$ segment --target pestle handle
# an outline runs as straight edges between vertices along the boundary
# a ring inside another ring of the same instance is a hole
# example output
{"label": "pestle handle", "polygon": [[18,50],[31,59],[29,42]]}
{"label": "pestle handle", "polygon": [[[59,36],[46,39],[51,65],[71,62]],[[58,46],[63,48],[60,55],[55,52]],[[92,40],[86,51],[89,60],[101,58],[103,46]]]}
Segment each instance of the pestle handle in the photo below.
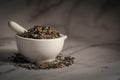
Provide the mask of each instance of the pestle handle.
{"label": "pestle handle", "polygon": [[17,23],[13,21],[9,21],[11,22],[8,22],[8,26],[14,31],[19,34],[21,34],[25,32],[26,31],[27,33],[27,29],[26,29]]}

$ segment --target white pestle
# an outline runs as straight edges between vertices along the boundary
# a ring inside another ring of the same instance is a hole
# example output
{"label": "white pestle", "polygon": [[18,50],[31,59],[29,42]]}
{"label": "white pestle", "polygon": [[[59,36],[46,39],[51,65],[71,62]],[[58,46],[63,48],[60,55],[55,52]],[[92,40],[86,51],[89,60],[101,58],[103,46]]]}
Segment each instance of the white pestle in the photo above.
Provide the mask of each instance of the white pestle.
{"label": "white pestle", "polygon": [[27,33],[27,29],[26,29],[17,23],[13,21],[9,21],[11,22],[8,22],[8,26],[14,31],[19,34],[21,34],[25,32],[26,31]]}

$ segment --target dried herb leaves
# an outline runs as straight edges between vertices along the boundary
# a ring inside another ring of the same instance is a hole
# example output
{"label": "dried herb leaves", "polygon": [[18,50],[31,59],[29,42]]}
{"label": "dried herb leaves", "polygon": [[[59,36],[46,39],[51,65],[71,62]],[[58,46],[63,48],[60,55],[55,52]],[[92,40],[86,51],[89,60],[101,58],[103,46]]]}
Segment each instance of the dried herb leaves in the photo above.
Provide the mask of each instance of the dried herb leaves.
{"label": "dried herb leaves", "polygon": [[60,35],[54,28],[50,26],[43,25],[37,26],[39,25],[35,26],[32,28],[27,31],[29,32],[25,32],[22,34],[17,34],[19,35],[26,38],[40,39],[50,39],[59,38],[60,36]]}
{"label": "dried herb leaves", "polygon": [[74,57],[69,56],[65,56],[61,55],[61,54],[56,57],[56,60],[55,60],[51,62],[45,62],[41,64],[32,63],[27,60],[24,56],[19,53],[15,53],[15,55],[9,58],[10,60],[11,61],[17,64],[14,64],[19,67],[25,68],[31,70],[32,69],[36,70],[45,69],[54,69],[59,68],[68,67],[74,63]]}

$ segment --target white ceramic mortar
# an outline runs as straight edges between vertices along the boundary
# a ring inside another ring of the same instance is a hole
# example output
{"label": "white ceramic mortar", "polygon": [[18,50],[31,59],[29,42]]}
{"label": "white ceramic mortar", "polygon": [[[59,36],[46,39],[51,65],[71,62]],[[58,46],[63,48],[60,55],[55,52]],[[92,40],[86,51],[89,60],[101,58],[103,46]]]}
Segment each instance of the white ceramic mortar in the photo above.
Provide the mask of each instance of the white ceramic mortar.
{"label": "white ceramic mortar", "polygon": [[50,39],[36,39],[24,38],[17,35],[16,36],[17,47],[18,47],[20,53],[22,54],[30,60],[30,61],[39,63],[46,62],[50,61],[55,60],[56,56],[60,53],[63,48],[64,42],[67,37],[67,36],[61,34],[61,37],[60,38]]}

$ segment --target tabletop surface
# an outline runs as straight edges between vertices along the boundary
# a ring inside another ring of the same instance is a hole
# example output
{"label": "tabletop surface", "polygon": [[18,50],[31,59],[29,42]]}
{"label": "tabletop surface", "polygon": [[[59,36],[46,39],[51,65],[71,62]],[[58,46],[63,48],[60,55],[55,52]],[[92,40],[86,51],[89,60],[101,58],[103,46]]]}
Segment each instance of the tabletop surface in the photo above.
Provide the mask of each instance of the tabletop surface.
{"label": "tabletop surface", "polygon": [[4,39],[0,39],[0,78],[2,80],[120,80],[120,44],[118,43],[119,41],[104,43],[99,43],[91,42],[91,43],[83,41],[79,41],[76,39],[71,39],[73,38],[67,39],[67,40],[64,46],[64,48],[62,52],[62,54],[66,55],[70,55],[75,57],[75,63],[71,66],[57,69],[43,70],[28,70],[24,68],[19,67],[15,67],[7,58],[14,54],[13,53],[17,51],[17,49],[15,41],[13,38],[8,38]]}

